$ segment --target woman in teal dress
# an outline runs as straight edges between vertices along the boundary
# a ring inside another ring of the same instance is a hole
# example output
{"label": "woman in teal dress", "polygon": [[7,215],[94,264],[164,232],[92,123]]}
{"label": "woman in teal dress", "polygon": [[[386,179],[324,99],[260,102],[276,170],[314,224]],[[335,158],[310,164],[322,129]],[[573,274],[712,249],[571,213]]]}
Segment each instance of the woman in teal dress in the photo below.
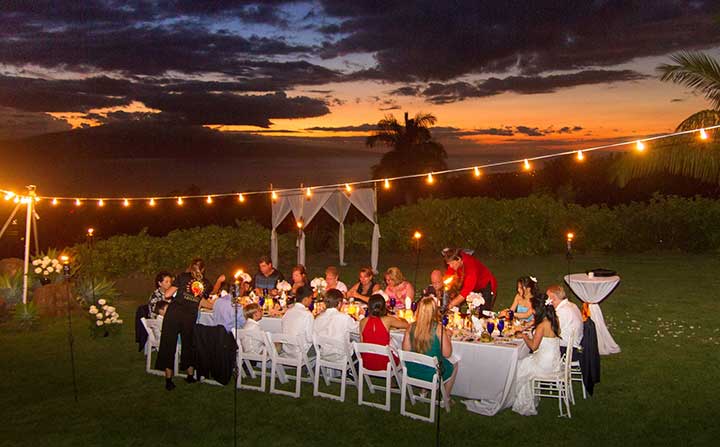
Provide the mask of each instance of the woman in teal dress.
{"label": "woman in teal dress", "polygon": [[[411,351],[435,357],[442,366],[442,380],[449,396],[457,374],[458,364],[451,363],[448,359],[452,354],[451,330],[445,329],[443,335],[441,326],[438,322],[439,316],[437,305],[432,297],[425,297],[418,304],[416,314],[416,322],[409,326],[405,333],[402,346],[404,351]],[[430,382],[436,371],[430,367],[408,361],[407,366],[409,376]]]}

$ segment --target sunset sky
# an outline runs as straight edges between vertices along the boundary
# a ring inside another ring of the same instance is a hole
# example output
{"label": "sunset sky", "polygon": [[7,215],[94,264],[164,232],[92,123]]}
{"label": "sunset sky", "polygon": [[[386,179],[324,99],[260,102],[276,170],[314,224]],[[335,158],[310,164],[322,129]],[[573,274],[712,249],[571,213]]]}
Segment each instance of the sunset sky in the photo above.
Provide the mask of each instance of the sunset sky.
{"label": "sunset sky", "polygon": [[686,116],[708,106],[706,101],[683,88],[658,81],[656,67],[680,50],[701,50],[720,57],[720,4],[702,0],[610,1],[362,1],[223,1],[171,0],[139,1],[89,0],[81,2],[40,1],[0,2],[0,139],[12,139],[81,127],[128,122],[171,123],[251,133],[270,139],[281,137],[343,142],[342,137],[363,137],[384,114],[428,112],[439,118],[434,134],[446,145],[449,155],[491,152],[499,146],[511,146],[517,150],[550,150],[671,131]]}

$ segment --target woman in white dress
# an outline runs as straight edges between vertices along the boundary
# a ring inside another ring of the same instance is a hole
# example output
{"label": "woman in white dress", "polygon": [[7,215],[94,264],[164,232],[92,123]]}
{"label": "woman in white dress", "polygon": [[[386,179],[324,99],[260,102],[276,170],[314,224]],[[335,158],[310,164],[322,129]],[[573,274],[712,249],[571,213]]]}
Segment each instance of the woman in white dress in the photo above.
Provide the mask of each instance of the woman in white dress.
{"label": "woman in white dress", "polygon": [[535,377],[559,371],[560,367],[560,328],[557,316],[551,302],[545,294],[535,295],[533,300],[534,318],[534,329],[532,338],[523,333],[519,334],[533,353],[520,361],[517,370],[514,387],[515,395],[512,410],[522,415],[528,416],[537,414],[536,406],[538,402],[533,395],[532,381]]}

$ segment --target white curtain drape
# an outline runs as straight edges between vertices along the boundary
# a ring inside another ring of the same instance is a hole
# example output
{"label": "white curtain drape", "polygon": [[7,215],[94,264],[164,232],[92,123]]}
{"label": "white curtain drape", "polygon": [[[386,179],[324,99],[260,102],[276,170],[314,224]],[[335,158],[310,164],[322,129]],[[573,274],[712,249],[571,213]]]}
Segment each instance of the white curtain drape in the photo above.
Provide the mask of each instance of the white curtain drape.
{"label": "white curtain drape", "polygon": [[341,266],[347,265],[344,261],[344,221],[351,205],[350,201],[342,191],[334,191],[327,201],[324,206],[325,211],[339,223],[338,241],[339,253],[339,262]]}
{"label": "white curtain drape", "polygon": [[376,215],[377,211],[376,196],[373,188],[360,188],[348,194],[342,189],[314,192],[311,199],[307,200],[302,191],[293,191],[285,193],[279,193],[278,199],[272,206],[271,257],[274,266],[278,266],[278,243],[276,229],[291,211],[296,220],[303,218],[303,230],[299,231],[296,245],[298,250],[297,257],[297,264],[305,264],[305,235],[304,230],[321,209],[325,209],[333,218],[339,222],[339,234],[338,239],[340,264],[345,266],[344,257],[344,222],[351,204],[358,208],[374,225],[372,238],[371,263],[372,270],[377,271],[380,233]]}

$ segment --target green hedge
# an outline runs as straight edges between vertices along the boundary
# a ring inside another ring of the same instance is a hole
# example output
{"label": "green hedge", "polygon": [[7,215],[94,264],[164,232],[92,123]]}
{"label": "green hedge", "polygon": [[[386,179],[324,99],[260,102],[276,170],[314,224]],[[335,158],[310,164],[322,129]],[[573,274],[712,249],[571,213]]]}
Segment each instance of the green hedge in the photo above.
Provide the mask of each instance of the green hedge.
{"label": "green hedge", "polygon": [[[411,236],[416,229],[423,233],[423,250],[438,250],[448,246],[469,247],[486,254],[503,257],[538,255],[564,252],[566,234],[569,230],[576,234],[574,249],[581,251],[641,252],[650,250],[663,249],[697,252],[720,249],[720,201],[696,197],[656,196],[647,203],[632,203],[613,208],[570,204],[545,196],[531,196],[512,200],[498,200],[483,197],[423,200],[414,205],[396,208],[380,216],[382,252],[406,251],[412,247]],[[136,272],[151,274],[161,270],[176,271],[185,267],[190,257],[199,256],[209,262],[232,260],[269,254],[270,230],[252,221],[238,221],[235,227],[208,226],[174,231],[163,237],[152,237],[144,231],[136,235],[120,235],[96,242],[92,263],[85,243],[71,248],[88,272],[90,268],[98,274],[114,277]],[[367,220],[346,225],[346,253],[370,250],[372,227]],[[295,234],[291,232],[279,236],[281,259],[295,259]],[[307,247],[313,247],[313,237],[323,237],[322,246],[336,251],[337,229],[333,226],[328,244],[328,231],[308,233]]]}
{"label": "green hedge", "polygon": [[[380,217],[381,237],[381,251],[408,250],[412,244],[411,236],[416,229],[423,232],[423,249],[439,250],[450,245],[473,248],[487,254],[502,256],[537,255],[562,252],[565,246],[565,235],[569,230],[576,234],[574,248],[587,251],[611,251],[638,252],[659,249],[667,249],[696,252],[720,249],[720,201],[698,197],[690,198],[658,196],[646,203],[633,203],[612,208],[605,206],[582,206],[570,204],[545,196],[537,196],[508,200],[497,200],[484,197],[422,200],[414,205],[396,208]],[[352,249],[369,249],[372,226],[365,221],[346,226],[346,244]]]}

